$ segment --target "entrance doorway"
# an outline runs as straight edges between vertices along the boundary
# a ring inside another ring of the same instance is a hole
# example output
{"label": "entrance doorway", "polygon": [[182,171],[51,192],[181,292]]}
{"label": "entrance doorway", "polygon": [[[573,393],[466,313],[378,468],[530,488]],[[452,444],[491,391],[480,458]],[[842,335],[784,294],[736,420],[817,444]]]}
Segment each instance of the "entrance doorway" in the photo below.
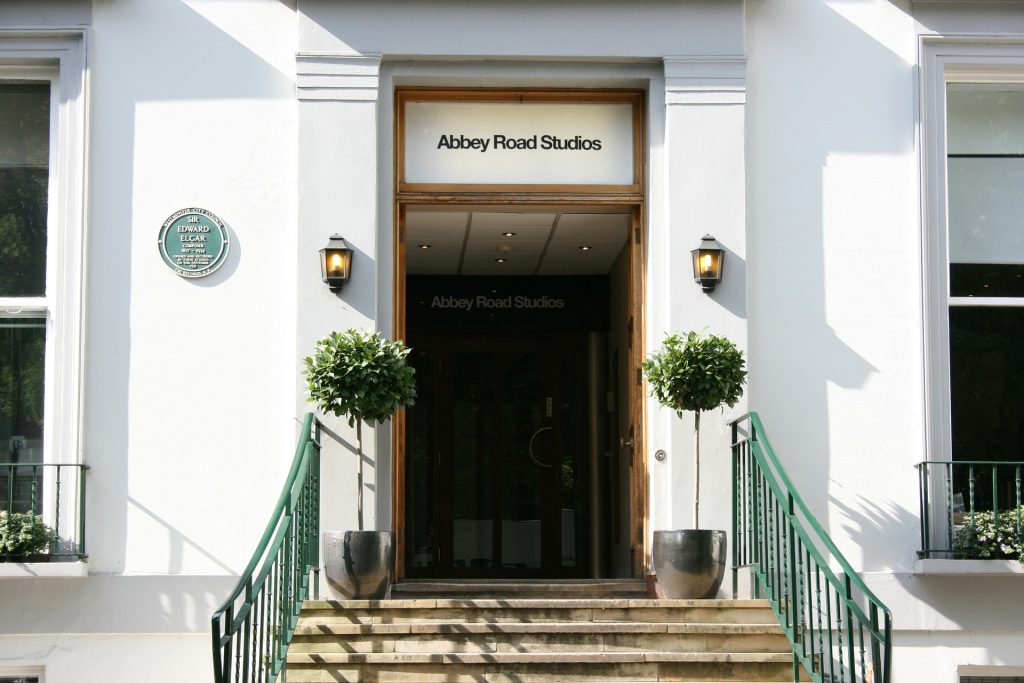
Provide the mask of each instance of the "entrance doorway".
{"label": "entrance doorway", "polygon": [[634,422],[630,380],[632,310],[631,247],[636,211],[629,207],[467,206],[457,210],[426,205],[405,207],[404,327],[417,379],[418,403],[406,411],[403,429],[402,575],[409,577],[542,578],[627,577],[635,574],[634,453],[630,438]]}
{"label": "entrance doorway", "polygon": [[644,92],[624,89],[446,88],[403,86],[395,90],[395,304],[394,333],[412,348],[419,393],[416,405],[393,420],[393,511],[398,577],[641,577],[645,571],[648,487],[644,446],[642,393],[645,175]]}
{"label": "entrance doorway", "polygon": [[[418,339],[414,361],[425,400],[413,410],[407,423],[412,459],[412,493],[424,503],[410,518],[412,537],[418,540],[412,563],[415,569],[433,568],[437,574],[449,576],[582,576],[586,568],[585,533],[588,522],[586,460],[584,346],[579,336],[500,337],[435,335]],[[436,515],[436,541],[422,524]]]}

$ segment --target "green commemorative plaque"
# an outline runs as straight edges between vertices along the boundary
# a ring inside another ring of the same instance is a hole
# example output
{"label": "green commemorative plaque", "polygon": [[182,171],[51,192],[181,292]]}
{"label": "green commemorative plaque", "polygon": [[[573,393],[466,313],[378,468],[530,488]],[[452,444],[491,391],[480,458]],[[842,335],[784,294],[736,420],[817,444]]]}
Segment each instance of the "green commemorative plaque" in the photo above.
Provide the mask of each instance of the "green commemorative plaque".
{"label": "green commemorative plaque", "polygon": [[201,208],[186,208],[175,212],[163,223],[159,238],[159,249],[164,262],[180,276],[187,278],[201,278],[214,272],[225,262],[230,242],[223,222],[213,213]]}

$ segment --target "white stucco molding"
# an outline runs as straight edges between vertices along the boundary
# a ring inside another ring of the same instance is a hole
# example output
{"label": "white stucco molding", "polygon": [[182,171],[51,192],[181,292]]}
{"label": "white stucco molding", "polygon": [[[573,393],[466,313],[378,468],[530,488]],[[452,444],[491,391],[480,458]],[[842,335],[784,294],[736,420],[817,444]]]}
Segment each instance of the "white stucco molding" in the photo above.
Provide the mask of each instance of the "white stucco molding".
{"label": "white stucco molding", "polygon": [[914,574],[921,575],[950,575],[997,576],[1019,576],[1024,577],[1024,567],[1019,560],[969,560],[947,559],[919,559],[914,562]]}
{"label": "white stucco molding", "polygon": [[301,101],[372,102],[376,102],[378,95],[381,55],[368,54],[364,55],[306,52],[296,54],[296,77],[297,97]]}
{"label": "white stucco molding", "polygon": [[40,578],[79,578],[88,576],[88,562],[82,561],[72,562],[26,563],[11,562],[7,563],[0,563],[0,580],[7,579]]}
{"label": "white stucco molding", "polygon": [[667,56],[663,58],[665,79],[666,105],[744,105],[746,100],[746,58],[742,56],[721,56],[701,57]]}

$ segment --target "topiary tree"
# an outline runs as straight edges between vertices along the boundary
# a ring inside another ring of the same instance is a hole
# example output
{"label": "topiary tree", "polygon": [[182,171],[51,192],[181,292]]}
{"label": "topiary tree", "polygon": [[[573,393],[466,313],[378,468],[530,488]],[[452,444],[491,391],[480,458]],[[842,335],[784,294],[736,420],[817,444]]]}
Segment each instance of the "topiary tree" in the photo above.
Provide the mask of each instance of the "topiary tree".
{"label": "topiary tree", "polygon": [[413,404],[416,396],[414,370],[405,362],[410,350],[400,341],[389,341],[374,333],[353,329],[342,332],[333,332],[317,341],[313,355],[305,358],[305,376],[310,400],[323,413],[347,417],[349,426],[356,426],[357,454],[357,514],[359,531],[363,531],[363,469],[361,427],[363,420],[371,425],[388,420],[401,408]]}
{"label": "topiary tree", "polygon": [[700,428],[700,413],[726,405],[733,407],[742,393],[747,374],[742,352],[727,338],[690,331],[685,337],[675,334],[665,337],[660,350],[650,355],[642,366],[652,394],[662,406],[672,409],[681,419],[683,411],[690,410],[695,411],[694,448],[694,528],[699,530]]}

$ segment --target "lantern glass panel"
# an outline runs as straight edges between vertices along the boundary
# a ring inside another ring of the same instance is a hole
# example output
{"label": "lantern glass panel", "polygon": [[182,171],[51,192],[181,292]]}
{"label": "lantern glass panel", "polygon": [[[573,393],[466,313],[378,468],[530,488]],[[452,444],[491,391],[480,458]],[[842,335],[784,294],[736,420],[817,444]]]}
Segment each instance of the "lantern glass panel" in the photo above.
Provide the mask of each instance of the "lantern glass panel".
{"label": "lantern glass panel", "polygon": [[720,279],[721,275],[722,253],[716,249],[704,250],[706,249],[699,249],[692,252],[694,277],[698,279]]}

